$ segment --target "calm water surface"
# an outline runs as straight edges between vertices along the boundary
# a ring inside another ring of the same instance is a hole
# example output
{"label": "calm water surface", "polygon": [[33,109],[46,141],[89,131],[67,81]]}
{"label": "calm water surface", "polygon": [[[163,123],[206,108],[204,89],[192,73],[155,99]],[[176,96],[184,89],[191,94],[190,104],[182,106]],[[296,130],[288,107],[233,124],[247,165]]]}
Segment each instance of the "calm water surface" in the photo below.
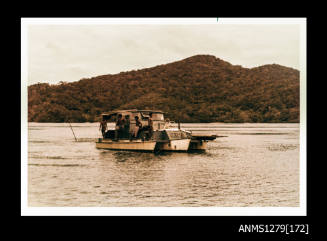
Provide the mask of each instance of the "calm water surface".
{"label": "calm water surface", "polygon": [[224,124],[220,123],[202,124],[181,124],[182,128],[191,130],[195,133],[215,134],[223,137],[217,138],[214,142],[209,142],[206,153],[164,153],[158,154],[121,151],[101,150],[95,148],[94,138],[100,137],[97,123],[79,123],[72,124],[75,134],[79,141],[76,143],[68,123],[29,123],[28,130],[28,206],[77,206],[81,207],[94,206],[98,207],[139,206],[148,207],[183,206],[194,207],[198,206],[235,207],[248,206],[255,207],[278,206],[299,206],[299,124]]}

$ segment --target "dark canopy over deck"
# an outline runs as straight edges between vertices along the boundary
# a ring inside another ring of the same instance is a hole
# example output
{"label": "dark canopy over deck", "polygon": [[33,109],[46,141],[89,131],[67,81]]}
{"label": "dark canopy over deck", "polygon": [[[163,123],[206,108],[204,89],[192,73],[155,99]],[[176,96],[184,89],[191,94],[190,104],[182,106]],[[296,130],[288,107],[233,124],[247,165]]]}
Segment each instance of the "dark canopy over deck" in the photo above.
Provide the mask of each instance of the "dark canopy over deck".
{"label": "dark canopy over deck", "polygon": [[142,110],[134,109],[130,109],[128,110],[116,110],[108,112],[103,113],[101,114],[102,118],[103,119],[110,120],[114,118],[119,114],[122,114],[123,116],[131,114],[140,113],[142,117],[149,117],[149,114],[152,113],[164,114],[164,112],[159,110]]}

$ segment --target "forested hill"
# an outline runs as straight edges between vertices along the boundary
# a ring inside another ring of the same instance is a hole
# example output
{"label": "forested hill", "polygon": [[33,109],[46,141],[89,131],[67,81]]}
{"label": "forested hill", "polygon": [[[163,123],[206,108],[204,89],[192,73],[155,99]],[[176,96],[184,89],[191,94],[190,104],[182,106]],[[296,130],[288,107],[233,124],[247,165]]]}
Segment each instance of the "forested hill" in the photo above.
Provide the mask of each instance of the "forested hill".
{"label": "forested hill", "polygon": [[89,122],[98,121],[100,113],[117,109],[128,109],[132,108],[147,109],[158,109],[167,112],[166,116],[172,120],[184,122],[299,122],[299,71],[294,69],[275,64],[262,66],[254,68],[245,68],[232,64],[210,55],[197,55],[180,61],[139,70],[135,70],[112,75],[104,75],[69,83],[61,83],[56,85],[42,84],[35,84],[28,87],[28,122],[63,122],[69,119],[73,122]]}

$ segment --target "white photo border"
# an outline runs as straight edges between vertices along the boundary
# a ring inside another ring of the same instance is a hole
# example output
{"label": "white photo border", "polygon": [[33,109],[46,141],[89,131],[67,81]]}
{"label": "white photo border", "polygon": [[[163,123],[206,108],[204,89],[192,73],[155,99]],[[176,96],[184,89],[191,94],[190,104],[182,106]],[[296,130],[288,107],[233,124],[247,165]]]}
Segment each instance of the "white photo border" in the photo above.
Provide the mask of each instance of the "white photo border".
{"label": "white photo border", "polygon": [[[307,74],[306,70],[307,60],[307,18],[220,18],[215,18],[21,18],[21,215],[24,216],[307,216],[307,154],[306,150],[307,114],[306,108],[307,104],[306,89]],[[27,159],[28,155],[28,121],[27,117],[28,109],[28,98],[27,94],[28,78],[28,29],[29,25],[53,25],[83,25],[126,24],[130,25],[135,24],[175,24],[181,25],[206,24],[295,24],[300,26],[300,44],[299,48],[300,64],[300,203],[299,207],[28,207],[28,163]]]}

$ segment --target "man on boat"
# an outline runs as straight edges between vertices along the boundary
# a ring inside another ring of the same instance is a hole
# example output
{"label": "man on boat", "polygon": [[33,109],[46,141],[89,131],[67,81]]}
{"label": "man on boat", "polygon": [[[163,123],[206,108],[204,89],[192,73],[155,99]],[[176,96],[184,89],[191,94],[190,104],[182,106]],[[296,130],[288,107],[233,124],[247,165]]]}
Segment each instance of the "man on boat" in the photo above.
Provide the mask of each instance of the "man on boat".
{"label": "man on boat", "polygon": [[103,138],[105,137],[105,135],[107,128],[107,121],[103,118],[101,122],[100,121],[100,125],[99,130],[101,130]]}
{"label": "man on boat", "polygon": [[124,135],[126,138],[130,138],[130,122],[129,115],[126,115],[124,119],[125,119],[124,124]]}
{"label": "man on boat", "polygon": [[136,121],[132,137],[137,138],[138,132],[141,127],[142,129],[142,124],[139,120],[139,117],[137,116],[135,116],[135,123]]}
{"label": "man on boat", "polygon": [[164,128],[169,128],[170,126],[170,120],[171,119],[167,118],[166,117],[165,122]]}
{"label": "man on boat", "polygon": [[122,114],[118,114],[118,118],[116,122],[115,131],[115,140],[118,140],[119,135],[120,136],[124,129],[124,119],[122,118]]}
{"label": "man on boat", "polygon": [[150,112],[148,121],[149,131],[149,139],[152,137],[153,133],[153,127],[152,112],[151,114]]}

